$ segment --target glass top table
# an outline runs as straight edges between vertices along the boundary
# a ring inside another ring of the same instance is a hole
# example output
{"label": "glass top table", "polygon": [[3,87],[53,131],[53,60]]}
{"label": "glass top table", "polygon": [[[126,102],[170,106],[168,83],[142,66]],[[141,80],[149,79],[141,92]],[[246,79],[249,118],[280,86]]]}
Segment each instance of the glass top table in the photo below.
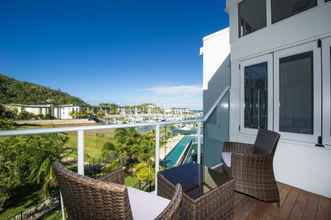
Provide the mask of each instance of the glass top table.
{"label": "glass top table", "polygon": [[178,183],[181,184],[184,193],[192,199],[194,200],[225,184],[233,179],[225,169],[218,169],[217,171],[204,166],[200,165],[196,163],[190,163],[159,172],[159,175],[161,175],[174,185]]}

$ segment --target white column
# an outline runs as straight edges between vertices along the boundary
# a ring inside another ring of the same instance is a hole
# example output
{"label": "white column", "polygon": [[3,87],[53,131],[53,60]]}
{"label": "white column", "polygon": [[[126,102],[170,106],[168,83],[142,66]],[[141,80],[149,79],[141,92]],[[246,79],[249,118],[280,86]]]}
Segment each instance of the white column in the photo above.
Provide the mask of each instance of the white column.
{"label": "white column", "polygon": [[77,159],[78,167],[78,172],[80,175],[84,175],[84,130],[78,130],[77,133],[77,143],[78,161]]}
{"label": "white column", "polygon": [[201,162],[201,155],[202,157],[201,152],[201,122],[198,122],[197,131],[197,163],[200,164]]}
{"label": "white column", "polygon": [[160,142],[160,126],[161,125],[157,124],[155,130],[155,144],[156,142],[155,149],[155,192],[157,195],[157,174],[159,170],[159,158]]}

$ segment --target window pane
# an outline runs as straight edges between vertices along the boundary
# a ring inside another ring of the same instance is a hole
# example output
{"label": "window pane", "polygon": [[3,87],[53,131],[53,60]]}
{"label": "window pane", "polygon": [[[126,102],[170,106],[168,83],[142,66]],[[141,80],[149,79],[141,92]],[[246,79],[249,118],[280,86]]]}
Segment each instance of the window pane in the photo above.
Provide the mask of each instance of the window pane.
{"label": "window pane", "polygon": [[245,67],[245,71],[244,75],[245,81],[245,107],[244,126],[247,128],[252,128],[257,129],[261,128],[266,129],[267,127],[268,111],[268,90],[267,79],[268,71],[267,62],[257,64]]}
{"label": "window pane", "polygon": [[260,29],[264,27],[266,27],[266,1],[264,0],[245,0],[241,2],[240,2],[238,7],[239,21],[239,37],[243,36]]}
{"label": "window pane", "polygon": [[313,51],[287,57],[280,59],[279,73],[280,87],[279,89],[280,93],[280,116],[279,127],[280,131],[308,134],[313,134],[313,105],[314,101],[313,94]]}
{"label": "window pane", "polygon": [[294,15],[311,8],[317,6],[317,0],[273,0],[271,1],[272,11],[272,23],[274,23]]}

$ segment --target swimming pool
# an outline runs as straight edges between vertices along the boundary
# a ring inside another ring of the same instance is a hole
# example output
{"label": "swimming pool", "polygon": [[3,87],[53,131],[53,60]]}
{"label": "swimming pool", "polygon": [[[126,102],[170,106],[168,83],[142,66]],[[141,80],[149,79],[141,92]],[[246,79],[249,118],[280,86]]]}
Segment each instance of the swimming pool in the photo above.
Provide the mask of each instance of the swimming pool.
{"label": "swimming pool", "polygon": [[165,157],[160,163],[163,166],[167,168],[175,167],[183,155],[184,152],[188,146],[192,143],[193,137],[194,136],[189,135],[185,135],[176,145]]}
{"label": "swimming pool", "polygon": [[190,163],[196,160],[196,158],[194,159],[193,157],[195,154],[195,158],[196,157],[197,151],[197,143],[195,142],[193,142],[190,146],[184,159],[183,164]]}

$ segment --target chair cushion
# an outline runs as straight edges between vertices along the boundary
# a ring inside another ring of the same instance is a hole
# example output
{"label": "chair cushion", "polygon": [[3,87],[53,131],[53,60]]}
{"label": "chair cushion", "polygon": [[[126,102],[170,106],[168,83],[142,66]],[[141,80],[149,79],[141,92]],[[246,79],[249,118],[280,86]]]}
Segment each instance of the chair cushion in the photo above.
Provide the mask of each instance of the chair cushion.
{"label": "chair cushion", "polygon": [[226,166],[231,167],[231,152],[223,152],[222,154],[223,160],[226,165]]}
{"label": "chair cushion", "polygon": [[127,186],[128,191],[129,199],[133,217],[134,220],[150,220],[154,219],[166,208],[170,201],[170,200],[164,198],[156,195],[154,192],[150,193],[139,190],[134,188],[128,187]]}

